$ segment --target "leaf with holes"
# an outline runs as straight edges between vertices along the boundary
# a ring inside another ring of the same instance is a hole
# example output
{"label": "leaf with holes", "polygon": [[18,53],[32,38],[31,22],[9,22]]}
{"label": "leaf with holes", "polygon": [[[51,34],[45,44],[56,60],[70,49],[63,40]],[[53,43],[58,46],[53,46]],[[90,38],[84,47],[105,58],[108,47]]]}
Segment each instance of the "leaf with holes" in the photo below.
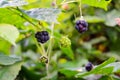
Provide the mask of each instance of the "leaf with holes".
{"label": "leaf with holes", "polygon": [[0,0],[0,8],[9,7],[13,7],[18,6],[27,5],[28,3],[24,0]]}
{"label": "leaf with holes", "polygon": [[37,20],[42,20],[48,22],[53,22],[58,23],[57,20],[57,15],[61,12],[60,9],[52,8],[33,8],[35,9],[31,9],[27,11],[22,11],[24,12],[31,17]]}
{"label": "leaf with holes", "polygon": [[12,25],[6,24],[0,24],[0,37],[12,44],[15,45],[15,40],[17,39],[19,35],[19,30],[18,32],[17,28]]}

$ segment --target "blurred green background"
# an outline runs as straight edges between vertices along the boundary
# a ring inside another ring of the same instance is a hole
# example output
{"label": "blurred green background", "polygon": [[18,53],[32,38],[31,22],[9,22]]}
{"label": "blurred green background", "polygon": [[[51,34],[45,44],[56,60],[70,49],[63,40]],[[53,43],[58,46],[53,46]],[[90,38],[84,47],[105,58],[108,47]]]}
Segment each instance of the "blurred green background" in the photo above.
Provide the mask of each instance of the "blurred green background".
{"label": "blurred green background", "polygon": [[[103,9],[86,5],[82,5],[82,10],[84,19],[88,22],[89,26],[89,30],[84,33],[79,33],[75,28],[75,21],[79,19],[80,17],[79,7],[79,3],[75,2],[67,4],[61,4],[62,0],[57,0],[57,4],[61,11],[57,19],[59,23],[60,24],[55,24],[54,35],[55,38],[54,41],[53,49],[51,54],[50,67],[50,72],[51,72],[50,76],[50,80],[85,80],[82,78],[77,78],[73,77],[78,73],[79,69],[80,68],[84,68],[84,67],[88,62],[92,62],[94,65],[98,65],[105,61],[107,59],[114,56],[117,60],[118,61],[120,61],[120,28],[115,21],[115,18],[119,18],[120,16],[120,0],[112,0],[110,4],[108,6],[108,10],[106,11]],[[34,36],[36,28],[19,16],[15,14],[11,11],[5,8],[0,8],[0,23],[4,23],[11,24],[15,26],[16,26],[20,33],[19,37],[16,42],[16,46],[11,45],[10,43],[0,38],[0,53],[2,54],[16,56],[21,57],[24,62],[21,70],[19,74],[15,80],[45,80],[46,75],[45,64],[41,63],[40,63],[39,59],[41,55],[39,52],[39,50],[36,45],[34,38]],[[52,2],[52,0],[28,0],[29,4],[25,6],[23,6],[23,9],[27,10],[33,8],[53,8],[53,6],[51,6]],[[64,48],[60,47],[60,42],[61,36],[67,36],[71,41],[71,47],[67,48]],[[47,23],[43,21],[41,21],[42,25],[44,25],[40,27],[43,29],[43,28],[49,31],[50,33],[50,24]],[[112,80],[109,76],[110,75],[105,75],[96,80]],[[113,77],[113,80],[119,80],[120,80],[120,74],[118,73],[116,74],[117,78]],[[99,76],[95,76],[84,79],[86,80],[94,80],[96,79],[92,79]],[[39,25],[38,21],[34,20],[35,24]],[[45,44],[45,48],[47,48],[49,41]],[[11,35],[8,36],[12,37]]]}

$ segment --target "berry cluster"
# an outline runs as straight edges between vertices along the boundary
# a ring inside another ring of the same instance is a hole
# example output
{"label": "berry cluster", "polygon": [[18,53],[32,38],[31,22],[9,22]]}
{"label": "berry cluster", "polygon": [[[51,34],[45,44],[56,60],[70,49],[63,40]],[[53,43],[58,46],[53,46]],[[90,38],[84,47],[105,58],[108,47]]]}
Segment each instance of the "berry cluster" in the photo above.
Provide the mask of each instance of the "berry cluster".
{"label": "berry cluster", "polygon": [[43,43],[47,42],[49,39],[49,35],[47,31],[40,31],[42,32],[37,32],[35,35],[36,38],[38,42]]}
{"label": "berry cluster", "polygon": [[69,38],[64,36],[60,39],[60,43],[62,47],[69,47],[71,44],[71,42]]}
{"label": "berry cluster", "polygon": [[87,65],[86,63],[85,69],[88,71],[91,71],[93,67],[93,65],[90,61]]}
{"label": "berry cluster", "polygon": [[88,30],[88,23],[84,20],[78,20],[76,23],[75,28],[76,28],[78,32],[82,33]]}

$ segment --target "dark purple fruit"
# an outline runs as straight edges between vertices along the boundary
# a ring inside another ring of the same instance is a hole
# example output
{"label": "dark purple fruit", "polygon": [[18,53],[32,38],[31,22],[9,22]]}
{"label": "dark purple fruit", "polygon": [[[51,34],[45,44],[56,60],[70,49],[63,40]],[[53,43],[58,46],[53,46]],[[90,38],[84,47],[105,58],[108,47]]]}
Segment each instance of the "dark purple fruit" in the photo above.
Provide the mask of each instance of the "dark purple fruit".
{"label": "dark purple fruit", "polygon": [[90,61],[85,67],[85,68],[87,71],[91,71],[93,69],[93,65]]}
{"label": "dark purple fruit", "polygon": [[47,42],[49,39],[49,35],[47,31],[40,31],[42,32],[38,32],[35,34],[35,38],[36,38],[38,42],[43,43]]}
{"label": "dark purple fruit", "polygon": [[84,20],[78,20],[76,23],[75,27],[78,32],[82,33],[88,30],[88,23]]}

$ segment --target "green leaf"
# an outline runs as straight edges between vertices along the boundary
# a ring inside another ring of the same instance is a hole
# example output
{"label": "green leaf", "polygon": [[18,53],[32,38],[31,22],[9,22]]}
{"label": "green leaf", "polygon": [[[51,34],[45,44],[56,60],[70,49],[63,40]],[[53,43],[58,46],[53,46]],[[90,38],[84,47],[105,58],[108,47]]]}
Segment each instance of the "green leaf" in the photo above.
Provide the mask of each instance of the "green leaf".
{"label": "green leaf", "polygon": [[117,60],[113,57],[110,58],[106,61],[101,64],[94,69],[96,71],[100,69],[109,64],[116,61]]}
{"label": "green leaf", "polygon": [[[81,77],[87,76],[93,74],[98,74],[107,75],[112,73],[114,68],[115,67],[105,67],[107,68],[102,68],[98,70],[97,71],[93,70],[89,72],[85,72],[77,74],[76,78],[77,77]],[[79,75],[80,76],[78,76],[78,75]]]}
{"label": "green leaf", "polygon": [[0,24],[0,37],[4,39],[14,45],[15,45],[15,41],[18,37],[19,36],[19,32],[16,27],[12,26],[14,25],[4,24]]}
{"label": "green leaf", "polygon": [[78,77],[82,77],[92,74],[104,74],[102,73],[107,74],[108,74],[112,73],[113,69],[113,67],[110,67],[104,68],[105,66],[113,62],[115,62],[116,59],[113,57],[111,57],[111,58],[101,64],[94,69],[89,72],[79,73],[75,76]]}
{"label": "green leaf", "polygon": [[103,68],[96,72],[95,74],[102,74],[106,75],[112,73],[114,68],[115,67],[105,67],[107,68]]}
{"label": "green leaf", "polygon": [[113,28],[110,28],[108,29],[107,29],[106,33],[107,31],[107,36],[108,36],[110,41],[115,42],[113,43],[117,42],[118,38],[117,34],[118,36],[118,32],[117,31],[112,29]]}
{"label": "green leaf", "polygon": [[109,1],[103,0],[82,0],[82,3],[85,4],[95,7],[104,8],[102,9],[107,10],[107,8],[108,4],[112,1],[110,0]]}
{"label": "green leaf", "polygon": [[53,22],[58,23],[56,19],[57,19],[57,15],[61,12],[60,9],[52,8],[33,8],[35,9],[31,9],[27,11],[24,11],[26,14],[33,18],[37,20],[42,20],[48,22]]}
{"label": "green leaf", "polygon": [[[5,8],[0,8],[0,23],[3,23],[15,25],[16,27],[22,29],[20,28],[25,29],[24,22],[25,24],[25,20],[18,15],[11,11]],[[3,13],[4,13],[4,14],[3,15]]]}
{"label": "green leaf", "polygon": [[59,71],[59,72],[67,76],[68,77],[72,77],[79,72],[77,70],[75,71],[76,70],[66,69],[62,69],[60,70]]}
{"label": "green leaf", "polygon": [[104,19],[96,16],[84,16],[85,20],[89,23],[95,23],[104,22]]}
{"label": "green leaf", "polygon": [[13,64],[18,61],[20,61],[20,58],[11,57],[3,55],[0,55],[0,64],[3,65],[9,65]]}
{"label": "green leaf", "polygon": [[0,0],[0,8],[8,7],[12,7],[25,5],[28,4],[25,0]]}
{"label": "green leaf", "polygon": [[[107,10],[107,7],[110,2],[111,2],[111,0],[107,1],[105,0],[81,0],[83,5],[84,4],[85,4],[95,7],[104,8],[102,9]],[[79,0],[65,0],[61,3],[63,4],[66,3],[79,2],[81,1]]]}
{"label": "green leaf", "polygon": [[6,66],[0,69],[0,80],[14,80],[18,74],[21,69],[21,67],[23,63],[24,62],[20,62],[13,65],[7,66]]}
{"label": "green leaf", "polygon": [[105,65],[105,69],[107,67],[114,67],[113,72],[115,72],[120,71],[120,62],[114,62],[110,64],[109,63],[106,67]]}
{"label": "green leaf", "polygon": [[62,47],[61,48],[62,52],[68,56],[69,58],[74,59],[74,55],[72,49],[69,47],[66,48]]}
{"label": "green leaf", "polygon": [[79,0],[65,0],[60,4],[68,3],[77,2]]}
{"label": "green leaf", "polygon": [[106,76],[102,76],[99,80],[119,80],[119,78],[118,77],[114,77],[110,75],[104,75]]}
{"label": "green leaf", "polygon": [[1,52],[8,55],[9,53],[10,55],[11,44],[8,42],[2,39],[0,39],[0,52]]}

